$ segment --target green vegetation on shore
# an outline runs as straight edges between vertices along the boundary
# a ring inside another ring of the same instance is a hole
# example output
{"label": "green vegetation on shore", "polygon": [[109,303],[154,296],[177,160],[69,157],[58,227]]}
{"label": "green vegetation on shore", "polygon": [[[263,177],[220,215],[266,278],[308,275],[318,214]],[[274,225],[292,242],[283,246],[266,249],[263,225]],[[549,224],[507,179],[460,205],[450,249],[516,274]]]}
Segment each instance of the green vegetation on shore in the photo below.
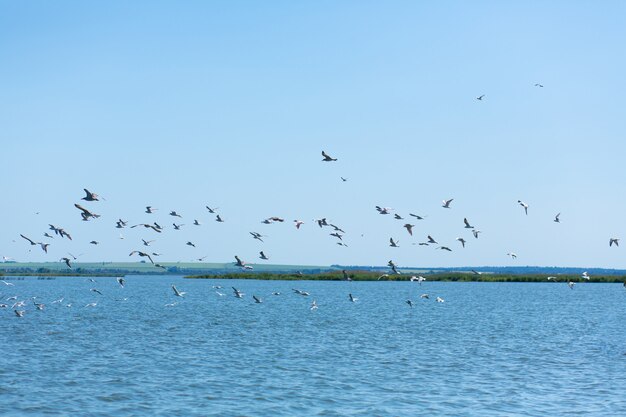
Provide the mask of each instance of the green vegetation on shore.
{"label": "green vegetation on shore", "polygon": [[[344,277],[341,271],[328,272],[309,274],[285,273],[245,272],[219,274],[193,275],[184,276],[185,278],[196,279],[246,279],[269,280],[312,280],[343,281]],[[423,274],[427,281],[449,281],[472,282],[547,282],[547,275],[481,274],[452,272],[454,273],[445,273]],[[354,281],[409,281],[413,275],[402,274],[396,275],[365,271],[347,271],[350,279]],[[626,280],[626,276],[593,276],[588,282],[609,283],[621,283]],[[587,281],[576,275],[557,275],[557,282],[582,282]]]}

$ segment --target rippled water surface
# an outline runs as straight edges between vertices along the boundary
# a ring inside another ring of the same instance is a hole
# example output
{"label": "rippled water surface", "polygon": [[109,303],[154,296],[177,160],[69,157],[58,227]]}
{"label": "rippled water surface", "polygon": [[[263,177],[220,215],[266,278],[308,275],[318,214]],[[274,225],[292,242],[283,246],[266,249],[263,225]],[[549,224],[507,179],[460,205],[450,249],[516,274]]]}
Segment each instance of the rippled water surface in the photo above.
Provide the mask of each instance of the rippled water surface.
{"label": "rippled water surface", "polygon": [[[0,309],[0,322],[4,341],[0,361],[0,415],[161,416],[239,415],[244,416],[302,416],[529,415],[626,415],[626,290],[619,284],[577,284],[572,291],[563,283],[470,283],[350,282],[190,280],[179,277],[129,276],[123,289],[114,278],[97,278],[94,284],[83,278],[38,279],[33,277],[10,281],[14,286],[0,285],[2,300],[15,295],[27,301],[25,317],[17,318],[11,308]],[[171,284],[188,293],[184,298],[174,297]],[[35,309],[30,299],[47,304],[43,312]],[[243,299],[234,298],[231,285],[245,293]],[[308,297],[295,294],[292,287],[311,293]],[[214,285],[222,285],[224,296],[217,295]],[[262,304],[253,303],[252,294],[262,297]],[[359,299],[354,304],[348,300],[349,292]],[[419,299],[422,293],[430,293],[430,299]],[[446,300],[442,303],[434,302],[437,295]],[[315,299],[319,309],[309,309]],[[63,303],[51,303],[62,296]],[[413,309],[404,301],[412,299]],[[89,289],[98,288],[102,296]]]}

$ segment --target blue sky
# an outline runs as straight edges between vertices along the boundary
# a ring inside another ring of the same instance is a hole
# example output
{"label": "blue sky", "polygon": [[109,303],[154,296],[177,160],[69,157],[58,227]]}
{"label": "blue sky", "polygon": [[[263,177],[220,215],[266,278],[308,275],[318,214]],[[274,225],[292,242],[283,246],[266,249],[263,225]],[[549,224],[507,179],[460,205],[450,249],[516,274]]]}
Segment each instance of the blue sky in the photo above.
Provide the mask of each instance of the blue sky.
{"label": "blue sky", "polygon": [[[3,191],[0,254],[22,261],[54,261],[72,251],[86,261],[126,261],[131,250],[142,249],[141,238],[157,239],[149,249],[162,253],[160,261],[188,261],[206,255],[206,261],[227,262],[236,254],[252,263],[263,249],[273,263],[381,265],[392,259],[402,266],[520,265],[626,267],[623,248],[608,248],[608,238],[626,236],[623,157],[625,121],[624,3],[620,2],[169,2],[7,2],[0,2],[0,112]],[[52,240],[48,255],[19,238],[20,232],[41,242],[50,222],[72,232],[74,241]],[[73,204],[81,200],[83,187],[101,194],[107,201],[85,204],[103,217],[83,223]],[[408,236],[402,222],[376,213],[374,205],[387,206],[408,219],[409,212],[427,215]],[[347,247],[339,247],[328,229],[319,229],[312,220],[324,216],[344,229]],[[159,236],[145,229],[114,229],[119,216],[132,224],[155,221],[169,228]],[[454,252],[417,245],[429,234]],[[170,209],[182,214],[183,231],[172,231]],[[477,241],[463,226],[464,216],[483,232]],[[217,206],[225,222],[218,224],[203,206]],[[274,215],[286,218],[285,224],[263,225],[260,221]],[[249,237],[250,230],[267,235],[263,244]],[[321,163],[322,148],[339,161]],[[446,198],[455,198],[450,211],[439,207]],[[143,213],[146,204],[161,209],[152,216]],[[389,237],[400,240],[400,248],[389,248]],[[299,231],[291,224],[294,218],[306,222]],[[516,200],[530,204],[528,217]],[[466,237],[467,247],[463,250],[455,237]],[[551,221],[561,211],[561,225]]]}

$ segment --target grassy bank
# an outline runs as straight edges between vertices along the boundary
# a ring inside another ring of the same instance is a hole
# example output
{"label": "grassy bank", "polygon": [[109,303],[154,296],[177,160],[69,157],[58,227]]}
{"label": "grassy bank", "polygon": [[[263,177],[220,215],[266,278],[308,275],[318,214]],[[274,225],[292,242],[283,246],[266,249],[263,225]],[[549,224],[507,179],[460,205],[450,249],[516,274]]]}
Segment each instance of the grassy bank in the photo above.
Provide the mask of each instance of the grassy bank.
{"label": "grassy bank", "polygon": [[[189,275],[184,277],[191,279],[246,279],[269,280],[310,280],[343,281],[344,277],[342,271],[311,274],[275,273],[253,273],[249,272],[217,274]],[[437,273],[422,275],[429,281],[489,282],[548,282],[547,275],[483,274],[479,275],[472,273]],[[354,281],[409,281],[413,275],[402,274],[385,276],[379,273],[363,271],[348,271],[348,277]],[[592,276],[589,282],[613,283],[622,283],[626,280],[626,276]],[[587,281],[576,275],[557,275],[557,282],[580,282]]]}

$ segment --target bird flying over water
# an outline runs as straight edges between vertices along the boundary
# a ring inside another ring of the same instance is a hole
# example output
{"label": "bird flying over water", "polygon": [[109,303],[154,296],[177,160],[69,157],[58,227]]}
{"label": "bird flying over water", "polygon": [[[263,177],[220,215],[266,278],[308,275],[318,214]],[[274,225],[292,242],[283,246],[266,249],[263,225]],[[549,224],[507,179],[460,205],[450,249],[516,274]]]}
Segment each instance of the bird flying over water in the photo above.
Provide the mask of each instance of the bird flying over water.
{"label": "bird flying over water", "polygon": [[174,292],[175,296],[182,297],[186,294],[186,292],[182,292],[177,289],[175,285],[172,284],[171,287]]}
{"label": "bird flying over water", "polygon": [[61,258],[60,260],[65,262],[68,267],[68,268],[72,269],[71,263],[69,258],[65,257]]}
{"label": "bird flying over water", "polygon": [[399,243],[398,241],[394,241],[393,238],[390,238],[389,240],[390,244],[389,246],[397,248],[398,246],[399,248],[398,243]]}
{"label": "bird flying over water", "polygon": [[260,259],[267,260],[269,260],[269,258],[265,255],[263,251],[258,252],[260,253]]}
{"label": "bird flying over water", "polygon": [[125,285],[125,281],[123,277],[118,277],[117,280],[118,284],[123,288]]}

